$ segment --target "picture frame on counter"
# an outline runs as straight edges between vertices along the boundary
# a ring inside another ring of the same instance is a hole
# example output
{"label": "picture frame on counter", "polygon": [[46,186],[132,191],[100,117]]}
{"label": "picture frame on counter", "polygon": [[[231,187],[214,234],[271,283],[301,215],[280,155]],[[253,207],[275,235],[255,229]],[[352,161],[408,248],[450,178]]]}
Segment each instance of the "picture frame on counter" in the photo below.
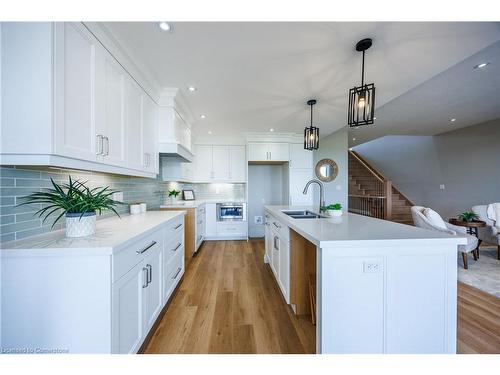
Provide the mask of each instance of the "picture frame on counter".
{"label": "picture frame on counter", "polygon": [[182,190],[183,200],[188,201],[194,201],[195,199],[194,190]]}

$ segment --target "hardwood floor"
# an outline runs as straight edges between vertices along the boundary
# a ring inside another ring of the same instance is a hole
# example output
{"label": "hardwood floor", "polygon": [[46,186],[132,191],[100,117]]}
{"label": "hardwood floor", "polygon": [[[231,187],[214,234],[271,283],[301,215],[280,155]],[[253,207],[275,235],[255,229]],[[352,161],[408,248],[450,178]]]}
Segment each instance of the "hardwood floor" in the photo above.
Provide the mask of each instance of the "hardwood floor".
{"label": "hardwood floor", "polygon": [[[315,353],[315,328],[308,317],[297,318],[286,304],[274,280],[269,266],[263,263],[264,241],[215,241],[205,242],[198,256],[192,259],[181,283],[157,329],[144,352],[149,353]],[[465,284],[458,283],[458,330],[457,353],[500,353],[500,299]]]}
{"label": "hardwood floor", "polygon": [[186,271],[184,278],[144,353],[315,353],[315,328],[310,321],[310,317],[296,318],[289,306],[285,302],[273,278],[271,268],[263,263],[264,249],[264,241],[221,241],[205,242],[198,256],[192,259]]}
{"label": "hardwood floor", "polygon": [[486,293],[466,284],[458,282],[458,308],[457,353],[493,353],[500,354],[500,299],[492,295]]}

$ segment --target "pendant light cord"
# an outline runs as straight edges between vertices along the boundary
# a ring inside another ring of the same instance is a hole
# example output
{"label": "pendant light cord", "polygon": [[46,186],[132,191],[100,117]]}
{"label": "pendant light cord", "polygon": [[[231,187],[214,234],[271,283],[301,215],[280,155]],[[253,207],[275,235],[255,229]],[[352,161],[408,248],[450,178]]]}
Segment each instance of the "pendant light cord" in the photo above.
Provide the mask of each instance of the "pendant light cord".
{"label": "pendant light cord", "polygon": [[310,128],[314,127],[313,126],[313,104],[310,105],[311,109],[311,117]]}
{"label": "pendant light cord", "polygon": [[362,60],[362,83],[361,87],[364,87],[364,71],[365,55],[365,51],[363,51]]}

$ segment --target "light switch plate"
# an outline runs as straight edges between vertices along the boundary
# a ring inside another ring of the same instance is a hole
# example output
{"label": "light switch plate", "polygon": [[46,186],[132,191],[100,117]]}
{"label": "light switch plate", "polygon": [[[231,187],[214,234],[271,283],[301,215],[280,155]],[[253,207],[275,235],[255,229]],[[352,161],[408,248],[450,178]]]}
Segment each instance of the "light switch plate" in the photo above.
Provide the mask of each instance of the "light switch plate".
{"label": "light switch plate", "polygon": [[255,216],[254,219],[255,224],[263,224],[263,217],[261,216]]}
{"label": "light switch plate", "polygon": [[445,190],[445,185],[444,184],[440,184],[439,188],[441,189],[439,190]]}

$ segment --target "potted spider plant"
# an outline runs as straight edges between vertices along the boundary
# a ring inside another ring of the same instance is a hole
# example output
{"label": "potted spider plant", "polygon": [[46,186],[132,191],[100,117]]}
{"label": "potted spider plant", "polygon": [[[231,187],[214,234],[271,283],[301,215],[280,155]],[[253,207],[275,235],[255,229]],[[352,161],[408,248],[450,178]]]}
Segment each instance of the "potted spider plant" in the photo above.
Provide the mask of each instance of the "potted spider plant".
{"label": "potted spider plant", "polygon": [[177,203],[178,197],[181,192],[175,189],[173,189],[168,192],[168,197],[170,198],[172,206],[173,205],[175,205]]}
{"label": "potted spider plant", "polygon": [[338,217],[342,215],[342,207],[340,203],[334,203],[336,204],[331,204],[325,207],[325,210],[328,216],[334,217]]}
{"label": "potted spider plant", "polygon": [[466,222],[472,222],[478,219],[478,215],[473,212],[469,212],[467,211],[458,215],[458,218],[463,221]]}
{"label": "potted spider plant", "polygon": [[85,185],[85,182],[74,180],[69,176],[69,183],[57,184],[51,178],[52,188],[48,188],[41,192],[36,192],[22,198],[25,201],[18,205],[41,204],[45,206],[35,212],[44,222],[52,215],[57,215],[52,225],[52,228],[64,215],[66,220],[66,237],[81,237],[91,235],[95,233],[96,221],[96,215],[98,211],[100,215],[103,210],[109,210],[120,216],[115,208],[122,202],[114,201],[111,197],[115,191],[105,187],[90,188]]}

